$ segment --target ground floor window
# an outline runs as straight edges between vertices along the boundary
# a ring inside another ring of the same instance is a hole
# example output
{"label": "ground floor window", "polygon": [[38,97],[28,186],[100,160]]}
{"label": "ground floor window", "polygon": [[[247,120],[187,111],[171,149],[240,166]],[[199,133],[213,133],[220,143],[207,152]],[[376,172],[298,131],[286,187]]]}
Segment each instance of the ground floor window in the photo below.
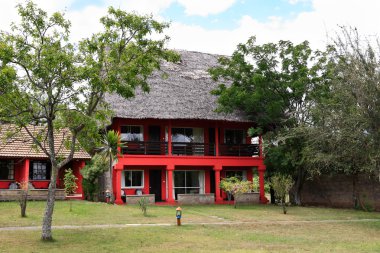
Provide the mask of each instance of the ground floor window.
{"label": "ground floor window", "polygon": [[124,175],[122,179],[122,187],[127,188],[143,188],[144,186],[144,171],[142,170],[124,170]]}
{"label": "ground floor window", "polygon": [[175,199],[177,199],[177,195],[180,194],[197,194],[204,193],[204,172],[202,171],[174,171],[174,189]]}
{"label": "ground floor window", "polygon": [[29,179],[34,180],[49,180],[50,178],[50,174],[51,168],[50,163],[49,163],[46,161],[32,161],[30,162],[29,175]]}
{"label": "ground floor window", "polygon": [[237,170],[235,171],[226,171],[226,178],[235,177],[239,179],[240,180],[247,180],[247,176],[246,171]]}
{"label": "ground floor window", "polygon": [[0,160],[0,180],[14,180],[14,162],[11,160]]}

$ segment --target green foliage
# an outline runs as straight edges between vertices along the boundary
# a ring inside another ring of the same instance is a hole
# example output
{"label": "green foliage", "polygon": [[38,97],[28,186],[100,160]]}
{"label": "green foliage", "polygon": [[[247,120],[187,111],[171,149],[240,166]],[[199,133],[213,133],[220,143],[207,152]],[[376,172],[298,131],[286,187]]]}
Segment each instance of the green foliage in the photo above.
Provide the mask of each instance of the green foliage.
{"label": "green foliage", "polygon": [[[327,52],[313,51],[307,41],[296,45],[289,41],[282,41],[260,45],[255,44],[255,37],[251,37],[245,44],[239,44],[231,58],[222,57],[218,60],[221,66],[209,70],[213,78],[221,83],[218,89],[213,94],[218,95],[219,111],[232,111],[237,110],[245,112],[250,119],[255,122],[255,127],[247,132],[252,136],[265,134],[265,146],[267,171],[269,175],[279,171],[290,174],[297,180],[295,198],[299,202],[299,191],[307,174],[304,154],[306,129],[312,124],[312,118],[309,111],[326,91],[326,85],[329,80],[326,76],[328,63]],[[232,85],[226,85],[228,81]]]}
{"label": "green foliage", "polygon": [[83,179],[82,181],[83,193],[85,197],[86,200],[93,201],[98,201],[98,197],[100,188],[99,187],[98,180],[92,181],[87,180],[89,179]]}
{"label": "green foliage", "polygon": [[76,183],[76,182],[78,179],[73,173],[72,169],[66,169],[65,172],[64,177],[64,181],[65,193],[69,195],[70,194],[74,194],[76,191],[78,187]]}
{"label": "green foliage", "polygon": [[[338,34],[331,51],[331,58],[334,59],[331,72],[330,94],[318,103],[312,112],[316,122],[315,127],[311,129],[308,154],[310,164],[322,172],[335,172],[355,175],[359,173],[380,174],[380,78],[380,45],[373,46],[371,42],[361,37],[356,29],[343,27],[340,34]],[[358,199],[360,194],[354,193]]]}
{"label": "green foliage", "polygon": [[286,197],[289,193],[290,190],[294,183],[292,178],[289,175],[277,174],[271,177],[271,185],[274,190],[276,198],[279,201],[283,208],[283,213],[286,214],[287,212],[287,207],[286,209],[287,204]]}
{"label": "green foliage", "polygon": [[84,179],[86,179],[92,182],[96,180],[104,171],[107,171],[108,167],[108,160],[105,160],[103,156],[101,154],[97,153],[92,157],[91,161],[84,166],[80,171]]}
{"label": "green foliage", "polygon": [[[129,14],[119,9],[109,8],[108,15],[101,19],[103,30],[80,42],[78,46],[69,42],[70,23],[61,12],[50,15],[29,1],[25,4],[19,4],[17,8],[21,21],[17,24],[12,25],[12,33],[0,32],[0,122],[13,124],[16,131],[31,125],[39,125],[45,127],[43,132],[28,131],[36,146],[50,159],[52,165],[51,192],[56,184],[56,179],[59,169],[69,163],[78,147],[78,139],[84,141],[98,136],[96,127],[104,126],[110,113],[104,99],[106,92],[115,92],[126,98],[133,97],[135,87],[142,87],[145,91],[149,90],[146,79],[154,70],[159,69],[161,60],[176,61],[180,58],[177,54],[164,48],[168,38],[161,35],[168,25],[157,22],[150,17],[143,17],[133,14]],[[42,239],[52,241],[51,224],[55,199],[49,197],[43,223]],[[71,135],[63,144],[70,151],[68,157],[58,157],[55,143],[60,145],[55,138],[62,128],[70,129]],[[97,144],[97,140],[84,145],[89,152]],[[151,33],[162,37],[161,39],[152,39]]]}
{"label": "green foliage", "polygon": [[147,209],[149,202],[149,201],[146,197],[142,197],[138,202],[140,208],[144,216],[147,216]]}
{"label": "green foliage", "polygon": [[118,149],[122,147],[123,146],[121,143],[120,134],[114,130],[110,130],[104,135],[103,136],[101,141],[102,145],[101,147],[97,148],[100,154],[104,161],[108,161],[108,170],[106,174],[106,177],[107,189],[111,193],[110,200],[111,205],[114,201],[113,191],[112,174],[112,170],[113,166],[117,163],[117,157],[119,153]]}
{"label": "green foliage", "polygon": [[108,160],[103,158],[105,157],[98,153],[94,155],[89,163],[87,163],[85,167],[81,169],[81,173],[83,177],[83,179],[82,183],[83,189],[86,199],[91,200],[97,200],[97,196],[99,192],[99,188],[98,181],[99,176],[103,174],[104,172],[108,170],[108,164],[109,164]]}

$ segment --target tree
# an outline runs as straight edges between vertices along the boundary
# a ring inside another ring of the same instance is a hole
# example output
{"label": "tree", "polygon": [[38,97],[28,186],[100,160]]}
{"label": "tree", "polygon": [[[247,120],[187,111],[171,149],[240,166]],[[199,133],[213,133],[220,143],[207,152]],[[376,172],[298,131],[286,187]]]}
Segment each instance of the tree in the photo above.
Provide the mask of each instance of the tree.
{"label": "tree", "polygon": [[287,215],[287,204],[286,197],[289,193],[290,190],[293,185],[293,181],[291,177],[292,176],[280,174],[277,174],[271,177],[271,185],[274,190],[276,198],[280,203],[283,209],[283,213]]}
{"label": "tree", "polygon": [[360,36],[357,30],[353,28],[343,27],[335,39],[330,51],[331,65],[331,81],[328,86],[330,93],[317,103],[311,112],[314,118],[315,124],[309,131],[307,158],[307,163],[316,169],[316,173],[341,173],[352,175],[354,190],[353,195],[357,202],[357,206],[362,205],[360,194],[355,188],[358,174],[375,175],[380,175],[380,54],[380,45],[373,46],[373,42]]}
{"label": "tree", "polygon": [[[72,173],[74,172],[70,169],[66,169],[65,171],[64,180],[64,184],[65,192],[67,195],[74,194],[76,191],[78,187],[76,183],[76,181],[79,179]],[[72,202],[70,199],[70,203],[69,206],[70,206],[69,210],[71,213],[72,209]]]}
{"label": "tree", "polygon": [[108,169],[106,174],[106,178],[107,190],[109,190],[111,195],[110,198],[110,203],[113,204],[114,202],[114,198],[112,180],[112,169],[115,164],[117,164],[118,160],[117,159],[117,155],[119,154],[118,150],[121,146],[120,135],[119,133],[114,131],[115,130],[110,130],[103,136],[102,141],[103,146],[98,148],[98,149],[104,160],[108,162]]}
{"label": "tree", "polygon": [[313,124],[310,112],[315,103],[315,99],[325,92],[327,79],[325,70],[327,63],[326,53],[312,50],[307,41],[296,45],[288,41],[280,41],[276,44],[272,43],[261,45],[256,45],[254,36],[244,44],[239,44],[231,57],[223,57],[219,59],[220,66],[209,70],[214,80],[221,82],[219,88],[213,92],[218,96],[219,110],[227,112],[235,110],[243,112],[254,122],[255,126],[248,132],[252,136],[264,134],[266,139],[267,146],[266,151],[267,158],[265,162],[267,166],[267,171],[273,174],[277,171],[285,171],[293,176],[296,180],[294,195],[295,202],[300,204],[299,193],[307,173],[304,161],[303,150],[305,146],[305,130]]}
{"label": "tree", "polygon": [[[128,14],[119,9],[109,8],[108,15],[100,20],[105,30],[79,43],[79,47],[69,42],[69,32],[70,24],[61,13],[54,13],[50,16],[30,1],[23,5],[18,5],[18,12],[21,18],[20,25],[12,25],[12,33],[2,32],[0,38],[0,121],[14,124],[16,131],[22,128],[26,130],[35,143],[36,147],[46,154],[52,165],[51,177],[42,228],[42,240],[52,240],[52,233],[51,229],[55,198],[56,178],[59,170],[71,160],[78,145],[77,139],[104,122],[109,114],[103,98],[106,92],[115,92],[126,98],[134,95],[133,90],[138,87],[148,90],[147,78],[154,70],[159,69],[161,59],[172,61],[178,60],[177,54],[164,48],[167,37],[156,40],[150,38],[150,33],[161,34],[168,25],[157,22],[150,17],[142,17],[132,14]],[[68,128],[71,133],[70,140],[64,143],[56,143],[56,134],[63,128]],[[29,129],[28,125],[42,125],[46,130],[36,132]],[[59,152],[63,144],[70,151],[68,156],[62,157]]]}

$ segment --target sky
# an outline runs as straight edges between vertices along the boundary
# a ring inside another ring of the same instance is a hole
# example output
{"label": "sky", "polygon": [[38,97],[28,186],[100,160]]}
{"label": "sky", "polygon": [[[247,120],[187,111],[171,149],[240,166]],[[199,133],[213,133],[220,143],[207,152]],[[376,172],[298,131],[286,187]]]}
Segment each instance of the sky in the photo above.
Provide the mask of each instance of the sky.
{"label": "sky", "polygon": [[[57,11],[65,12],[66,17],[72,22],[71,33],[71,40],[75,42],[101,30],[99,19],[106,14],[108,6],[110,6],[143,15],[152,15],[156,20],[170,22],[170,26],[165,33],[171,37],[167,47],[171,49],[179,49],[225,55],[231,55],[239,43],[245,43],[249,37],[256,36],[258,43],[276,42],[280,40],[289,40],[297,44],[308,39],[312,48],[317,49],[323,49],[327,42],[334,38],[340,26],[349,26],[356,27],[361,34],[370,38],[374,38],[380,35],[380,0],[374,0],[236,0],[83,0],[34,0],[37,5],[50,13]],[[18,16],[14,5],[25,1],[0,0],[0,30],[9,31],[11,22],[17,22]]]}

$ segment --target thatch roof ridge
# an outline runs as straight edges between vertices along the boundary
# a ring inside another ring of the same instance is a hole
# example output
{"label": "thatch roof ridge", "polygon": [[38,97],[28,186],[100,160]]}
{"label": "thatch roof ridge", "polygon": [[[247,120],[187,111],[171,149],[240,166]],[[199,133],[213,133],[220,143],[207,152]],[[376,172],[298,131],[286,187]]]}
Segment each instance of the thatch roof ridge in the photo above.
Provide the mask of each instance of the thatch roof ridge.
{"label": "thatch roof ridge", "polygon": [[[218,86],[217,82],[213,81],[208,71],[209,68],[217,66],[219,55],[181,50],[176,50],[181,56],[181,61],[178,63],[162,62],[161,71],[155,71],[148,80],[150,87],[150,93],[145,93],[138,88],[134,97],[127,100],[115,94],[106,94],[106,100],[110,105],[115,114],[114,116],[121,118],[144,119],[191,119],[214,120],[242,122],[250,121],[240,113],[231,113],[229,114],[216,112],[217,106],[217,97],[209,93]],[[163,79],[163,72],[167,73],[167,77]]]}

